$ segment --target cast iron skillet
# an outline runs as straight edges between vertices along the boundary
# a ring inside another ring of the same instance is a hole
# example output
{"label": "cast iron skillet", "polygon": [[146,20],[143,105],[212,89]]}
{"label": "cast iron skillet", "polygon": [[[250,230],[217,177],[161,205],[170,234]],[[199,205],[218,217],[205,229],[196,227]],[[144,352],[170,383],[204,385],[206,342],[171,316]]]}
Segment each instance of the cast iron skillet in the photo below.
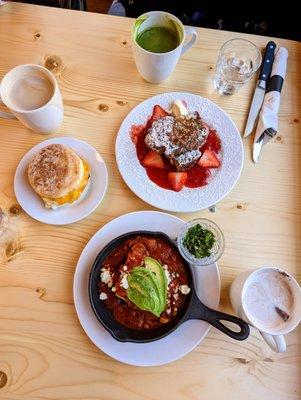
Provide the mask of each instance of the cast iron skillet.
{"label": "cast iron skillet", "polygon": [[[181,309],[171,322],[158,328],[150,330],[136,330],[130,329],[120,324],[115,320],[111,311],[105,307],[105,302],[99,299],[99,293],[98,284],[102,265],[107,256],[118,246],[127,240],[137,236],[145,236],[162,239],[178,251],[176,244],[165,234],[160,232],[140,231],[134,231],[122,235],[114,239],[101,250],[93,264],[89,279],[89,297],[92,308],[96,316],[101,323],[110,333],[115,339],[121,342],[127,342],[144,343],[154,341],[164,337],[174,331],[179,325],[188,320],[194,319],[198,319],[206,321],[232,338],[238,340],[245,340],[249,335],[249,326],[242,320],[234,316],[210,309],[201,302],[195,291],[193,280],[189,264],[182,258],[186,269],[188,280],[188,284],[191,289],[190,293],[186,296],[186,300]],[[239,326],[240,332],[232,331],[220,321],[229,321]]]}

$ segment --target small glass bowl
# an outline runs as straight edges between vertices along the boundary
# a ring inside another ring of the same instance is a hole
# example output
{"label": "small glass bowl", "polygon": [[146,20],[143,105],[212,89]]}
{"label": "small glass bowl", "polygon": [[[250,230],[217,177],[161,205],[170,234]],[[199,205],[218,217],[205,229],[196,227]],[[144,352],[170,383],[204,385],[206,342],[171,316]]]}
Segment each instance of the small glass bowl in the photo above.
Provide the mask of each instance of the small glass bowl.
{"label": "small glass bowl", "polygon": [[[178,234],[177,241],[178,247],[181,254],[185,260],[194,265],[199,266],[204,266],[212,264],[216,262],[222,255],[224,251],[225,245],[224,236],[221,230],[214,222],[204,218],[195,219],[188,222],[181,228]],[[204,228],[210,230],[214,235],[215,239],[215,243],[212,249],[209,257],[197,258],[191,254],[183,244],[184,238],[189,228],[199,224]]]}

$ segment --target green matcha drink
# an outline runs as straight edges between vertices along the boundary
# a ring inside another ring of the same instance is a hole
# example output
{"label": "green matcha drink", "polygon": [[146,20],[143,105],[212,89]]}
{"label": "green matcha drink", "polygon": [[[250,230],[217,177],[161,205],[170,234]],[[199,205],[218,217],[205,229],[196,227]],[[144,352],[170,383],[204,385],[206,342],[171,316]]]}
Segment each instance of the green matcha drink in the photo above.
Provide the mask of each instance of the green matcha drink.
{"label": "green matcha drink", "polygon": [[185,53],[193,44],[197,37],[197,33],[195,29],[191,27],[184,27],[180,20],[171,14],[159,11],[153,11],[144,14],[137,18],[133,25],[131,33],[133,44],[133,52],[136,65],[139,72],[144,79],[151,83],[160,83],[166,79],[174,69],[181,55]]}
{"label": "green matcha drink", "polygon": [[179,44],[179,38],[177,32],[167,27],[154,26],[147,29],[138,34],[136,41],[139,46],[146,50],[150,52],[157,53],[165,53],[174,50]]}

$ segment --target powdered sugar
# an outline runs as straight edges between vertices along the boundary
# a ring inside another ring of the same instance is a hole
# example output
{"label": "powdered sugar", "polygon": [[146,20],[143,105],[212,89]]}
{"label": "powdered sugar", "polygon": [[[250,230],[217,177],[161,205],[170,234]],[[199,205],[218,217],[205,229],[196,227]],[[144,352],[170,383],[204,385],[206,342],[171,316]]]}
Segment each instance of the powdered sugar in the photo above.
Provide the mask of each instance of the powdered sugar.
{"label": "powdered sugar", "polygon": [[177,156],[175,158],[179,164],[190,164],[197,160],[197,159],[201,157],[201,152],[198,150],[193,150],[184,153]]}
{"label": "powdered sugar", "polygon": [[170,116],[165,117],[160,119],[154,122],[149,130],[148,134],[145,140],[147,145],[151,148],[157,148],[155,149],[163,148],[165,151],[165,155],[169,155],[173,153],[177,147],[170,140],[170,133],[172,132],[174,121],[174,117]]}

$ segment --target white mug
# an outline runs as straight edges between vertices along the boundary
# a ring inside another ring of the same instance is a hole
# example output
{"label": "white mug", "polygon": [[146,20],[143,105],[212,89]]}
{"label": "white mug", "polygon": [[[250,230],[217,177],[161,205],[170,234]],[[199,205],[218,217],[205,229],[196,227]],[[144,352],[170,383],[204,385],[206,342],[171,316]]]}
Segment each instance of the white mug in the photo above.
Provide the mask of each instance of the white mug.
{"label": "white mug", "polygon": [[[132,36],[133,50],[134,57],[137,68],[142,77],[147,81],[151,83],[159,83],[165,80],[173,71],[181,55],[183,54],[193,45],[197,38],[197,31],[191,27],[185,27],[178,18],[173,15],[166,12],[156,11],[152,11],[144,14],[137,18],[133,26],[131,36]],[[153,26],[156,27],[167,27],[177,31],[179,38],[179,45],[174,50],[163,53],[155,53],[145,50],[139,45],[138,45],[136,40],[139,33]],[[191,36],[191,38],[185,44],[186,36]]]}
{"label": "white mug", "polygon": [[[270,267],[263,267],[253,271],[248,271],[238,276],[231,285],[230,293],[230,297],[233,309],[239,317],[257,329],[258,329],[263,338],[272,349],[277,352],[282,352],[286,351],[286,343],[284,337],[284,335],[295,329],[300,322],[301,318],[301,290],[299,285],[293,277],[280,268]],[[282,274],[285,278],[293,296],[295,308],[289,318],[283,325],[275,329],[269,328],[259,324],[259,323],[250,312],[246,306],[246,290],[255,277],[269,269],[271,269]]]}
{"label": "white mug", "polygon": [[30,129],[39,133],[47,134],[56,132],[60,127],[62,123],[64,114],[61,94],[56,80],[52,73],[42,66],[33,64],[26,64],[15,67],[5,75],[0,84],[0,102],[7,106],[10,112],[6,112],[0,111],[0,118],[13,119],[17,119]]}

